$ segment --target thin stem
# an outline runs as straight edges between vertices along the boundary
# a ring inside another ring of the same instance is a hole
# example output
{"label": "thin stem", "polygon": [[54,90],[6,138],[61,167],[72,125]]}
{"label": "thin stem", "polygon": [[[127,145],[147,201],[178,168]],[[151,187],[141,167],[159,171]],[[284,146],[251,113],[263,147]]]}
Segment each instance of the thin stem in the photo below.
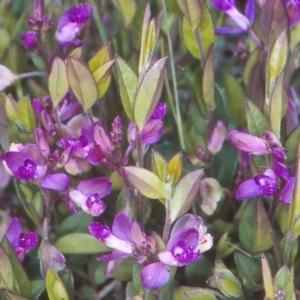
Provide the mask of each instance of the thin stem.
{"label": "thin stem", "polygon": [[[173,91],[175,100],[176,114],[176,121],[178,129],[179,139],[181,148],[184,150],[186,149],[185,144],[183,133],[182,122],[179,103],[178,89],[175,68],[175,62],[174,58],[172,45],[170,32],[169,27],[166,31],[168,45],[170,61],[172,78],[173,82]],[[162,0],[163,7],[165,19],[168,19],[167,10],[166,0]]]}
{"label": "thin stem", "polygon": [[21,79],[35,76],[42,76],[46,77],[47,75],[47,73],[40,71],[33,71],[35,72],[30,72],[24,73],[17,75],[17,79]]}
{"label": "thin stem", "polygon": [[138,131],[136,143],[137,149],[138,158],[138,162],[137,162],[139,167],[143,167],[143,156],[142,139],[142,133]]}
{"label": "thin stem", "polygon": [[[96,9],[96,11],[93,15],[96,25],[98,31],[100,36],[103,43],[103,44],[107,44],[108,42],[107,35],[106,37],[106,32],[101,19],[98,12],[101,9]],[[95,7],[97,7],[95,0],[90,0],[91,4]]]}

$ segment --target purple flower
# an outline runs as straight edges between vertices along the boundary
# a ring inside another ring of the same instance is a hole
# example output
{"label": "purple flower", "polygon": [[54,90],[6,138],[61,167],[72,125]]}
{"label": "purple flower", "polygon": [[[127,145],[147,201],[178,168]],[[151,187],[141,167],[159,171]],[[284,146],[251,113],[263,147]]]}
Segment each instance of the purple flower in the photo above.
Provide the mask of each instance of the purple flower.
{"label": "purple flower", "polygon": [[245,200],[256,197],[262,195],[266,197],[273,195],[277,190],[276,174],[270,169],[266,169],[266,171],[262,174],[256,176],[252,179],[247,180],[241,184],[236,192],[236,198],[239,200]]}
{"label": "purple flower", "polygon": [[252,135],[234,130],[231,130],[229,134],[229,138],[232,144],[238,149],[245,152],[257,155],[269,154],[269,146],[266,140],[263,139]]}
{"label": "purple flower", "polygon": [[93,7],[88,3],[83,4],[79,4],[77,7],[73,7],[68,10],[60,17],[55,35],[56,38],[59,44],[66,46],[79,46],[83,44],[83,41],[73,41],[77,36],[80,32],[85,24],[92,15],[93,11]]}
{"label": "purple flower", "polygon": [[112,183],[106,178],[95,178],[88,180],[84,180],[79,183],[76,189],[74,189],[69,192],[69,196],[72,202],[78,206],[84,211],[89,214],[93,216],[98,216],[102,214],[105,210],[106,206],[101,199],[107,195],[111,192]]}
{"label": "purple flower", "polygon": [[224,122],[219,120],[214,124],[211,134],[210,132],[210,135],[208,143],[208,149],[210,153],[214,154],[218,153],[221,149],[225,139],[227,131],[226,130],[226,126]]}
{"label": "purple flower", "polygon": [[167,108],[167,104],[165,103],[159,103],[156,107],[153,113],[150,118],[150,120],[158,119],[161,120],[165,117],[166,112]]}
{"label": "purple flower", "polygon": [[211,248],[213,243],[213,239],[210,234],[206,234],[206,229],[201,218],[187,213],[177,220],[171,232],[169,241],[168,241],[166,250],[159,253],[158,257],[160,261],[148,265],[141,271],[141,281],[146,288],[152,289],[156,289],[166,284],[169,280],[170,270],[169,266],[184,266],[200,258],[203,252]]}
{"label": "purple flower", "polygon": [[291,204],[294,190],[295,185],[296,181],[296,178],[291,176],[286,182],[283,188],[280,193],[279,197],[279,201],[284,204],[288,204],[287,205]]}
{"label": "purple flower", "polygon": [[39,38],[39,33],[35,31],[28,31],[25,35],[23,39],[24,47],[29,51],[33,51],[37,49]]}
{"label": "purple flower", "polygon": [[255,14],[255,0],[248,0],[245,10],[245,15],[241,14],[237,9],[236,5],[235,0],[213,0],[212,5],[223,12],[234,22],[238,25],[240,29],[230,28],[219,28],[216,30],[216,34],[238,34],[247,31],[250,27],[253,22],[254,22]]}
{"label": "purple flower", "polygon": [[296,25],[300,20],[300,1],[298,0],[284,0],[286,7],[288,15],[289,21],[289,26],[292,27]]}
{"label": "purple flower", "polygon": [[138,264],[143,263],[154,251],[156,247],[156,243],[152,237],[146,236],[139,224],[135,221],[131,222],[129,217],[124,213],[118,213],[115,217],[111,231],[107,225],[103,225],[97,222],[91,223],[89,226],[89,230],[92,235],[97,239],[102,241],[105,245],[115,250],[112,254],[104,255],[100,256],[98,259],[102,261],[113,261],[117,259],[133,256],[136,260]]}
{"label": "purple flower", "polygon": [[13,218],[10,222],[6,230],[5,235],[11,244],[13,248],[15,253],[20,261],[22,262],[24,260],[26,253],[32,249],[37,245],[38,241],[38,235],[34,232],[24,233],[22,232],[22,228],[20,222],[17,218]]}
{"label": "purple flower", "polygon": [[114,147],[113,146],[108,135],[106,133],[103,127],[100,123],[95,123],[93,130],[93,134],[95,143],[97,144],[104,153],[108,154],[112,152]]}

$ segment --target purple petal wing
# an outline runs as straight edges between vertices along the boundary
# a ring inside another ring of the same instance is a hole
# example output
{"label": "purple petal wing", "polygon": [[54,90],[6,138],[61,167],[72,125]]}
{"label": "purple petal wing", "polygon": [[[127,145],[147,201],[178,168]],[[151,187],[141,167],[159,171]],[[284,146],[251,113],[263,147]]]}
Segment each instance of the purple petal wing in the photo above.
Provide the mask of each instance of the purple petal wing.
{"label": "purple petal wing", "polygon": [[60,191],[64,191],[68,189],[69,185],[69,179],[67,175],[63,173],[58,173],[56,174],[50,174],[46,175],[41,184],[41,185],[43,188],[47,188],[53,190]]}
{"label": "purple petal wing", "polygon": [[97,178],[86,180],[81,181],[77,187],[78,190],[83,194],[88,197],[92,195],[97,193],[99,195],[99,199],[107,195],[111,192],[112,183],[107,179],[108,178],[103,177],[101,178]]}
{"label": "purple petal wing", "polygon": [[175,233],[169,240],[167,245],[167,249],[168,251],[172,251],[173,247],[179,243],[180,242],[184,241],[186,247],[195,248],[197,247],[199,240],[199,231],[193,228],[186,228]]}
{"label": "purple petal wing", "polygon": [[170,272],[169,268],[160,262],[156,262],[148,265],[144,267],[141,273],[141,280],[143,284],[146,288],[153,289],[157,289],[164,285],[168,282],[170,276]]}
{"label": "purple petal wing", "polygon": [[127,216],[123,213],[118,213],[115,217],[112,228],[112,232],[114,235],[116,237],[122,240],[127,241],[132,243],[131,230],[131,224]]}
{"label": "purple petal wing", "polygon": [[235,34],[241,34],[246,32],[246,31],[242,29],[232,28],[218,28],[215,30],[215,34],[218,35]]}
{"label": "purple petal wing", "polygon": [[247,180],[241,184],[236,192],[236,198],[239,200],[245,200],[253,198],[258,196],[262,194],[262,192],[260,186],[257,185],[253,179],[248,179],[250,180]]}
{"label": "purple petal wing", "polygon": [[117,259],[129,257],[130,255],[126,253],[118,251],[114,251],[114,252],[110,254],[102,255],[96,259],[99,261],[107,262],[112,261]]}
{"label": "purple petal wing", "polygon": [[155,119],[147,122],[144,127],[142,134],[142,143],[148,145],[152,144],[156,142],[161,138],[162,134],[163,126],[163,122],[159,119]]}
{"label": "purple petal wing", "polygon": [[246,16],[250,22],[250,24],[253,24],[254,20],[255,20],[256,6],[255,0],[248,0],[245,8],[245,14]]}
{"label": "purple petal wing", "polygon": [[280,202],[288,205],[291,204],[293,195],[294,188],[295,186],[296,178],[294,177],[290,177],[287,181],[279,196],[279,198]]}
{"label": "purple petal wing", "polygon": [[25,160],[27,159],[31,159],[31,158],[19,152],[8,152],[4,155],[4,159],[6,164],[11,171],[14,172],[21,166],[23,165]]}
{"label": "purple petal wing", "polygon": [[18,218],[13,218],[8,225],[7,229],[6,230],[5,235],[10,242],[13,248],[18,245],[19,237],[22,232],[22,228],[20,222]]}

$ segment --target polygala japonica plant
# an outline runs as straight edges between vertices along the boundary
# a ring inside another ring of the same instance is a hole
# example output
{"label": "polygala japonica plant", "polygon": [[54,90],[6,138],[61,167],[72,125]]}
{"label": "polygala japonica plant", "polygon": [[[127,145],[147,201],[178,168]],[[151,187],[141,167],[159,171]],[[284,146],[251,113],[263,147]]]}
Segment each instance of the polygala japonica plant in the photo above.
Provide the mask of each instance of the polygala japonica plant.
{"label": "polygala japonica plant", "polygon": [[42,0],[20,1],[2,0],[0,7],[0,145],[0,299],[126,299],[130,300],[209,299],[273,299],[292,300],[300,297],[300,257],[298,249],[298,238],[300,234],[300,166],[299,83],[300,0],[180,0],[46,1]]}

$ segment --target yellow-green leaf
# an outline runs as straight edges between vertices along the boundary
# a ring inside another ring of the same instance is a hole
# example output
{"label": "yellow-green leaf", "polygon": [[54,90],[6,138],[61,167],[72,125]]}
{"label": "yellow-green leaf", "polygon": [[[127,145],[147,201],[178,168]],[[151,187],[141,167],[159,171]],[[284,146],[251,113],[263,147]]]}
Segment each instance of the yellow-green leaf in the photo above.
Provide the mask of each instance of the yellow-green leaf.
{"label": "yellow-green leaf", "polygon": [[87,67],[80,61],[74,58],[70,57],[67,60],[67,75],[70,86],[74,94],[78,100],[82,105],[85,111],[92,107],[98,98],[98,90],[97,85],[91,73]]}
{"label": "yellow-green leaf", "polygon": [[175,292],[174,296],[174,300],[216,300],[217,298],[215,296],[214,292],[209,290],[200,288],[184,287],[179,287]]}
{"label": "yellow-green leaf", "polygon": [[46,286],[48,295],[50,300],[68,300],[69,298],[65,287],[62,281],[59,277],[52,269],[48,269],[46,277]]}
{"label": "yellow-green leaf", "polygon": [[188,209],[192,206],[192,202],[199,188],[200,182],[203,175],[203,170],[199,169],[189,173],[182,178],[176,186],[174,194],[170,202],[170,219],[172,223],[179,217],[189,210]]}
{"label": "yellow-green leaf", "polygon": [[15,122],[19,120],[19,110],[17,102],[16,102],[12,96],[10,94],[5,97],[5,111],[7,118],[11,121]]}
{"label": "yellow-green leaf", "polygon": [[28,132],[32,132],[35,129],[36,125],[34,112],[33,110],[29,96],[26,96],[18,102],[19,114],[19,116],[20,120],[25,128]]}
{"label": "yellow-green leaf", "polygon": [[153,151],[152,160],[152,168],[153,173],[157,175],[163,182],[165,182],[167,173],[167,164],[163,157],[157,152],[155,151]]}
{"label": "yellow-green leaf", "polygon": [[275,80],[279,75],[282,71],[285,65],[287,57],[288,43],[287,31],[286,33],[285,29],[278,37],[276,40],[272,50],[271,53],[269,61],[269,70],[270,78],[271,80]]}
{"label": "yellow-green leaf", "polygon": [[201,14],[201,4],[200,0],[177,0],[177,2],[186,19],[189,21],[190,25],[192,28],[192,30],[196,30],[200,24],[202,12]]}
{"label": "yellow-green leaf", "polygon": [[48,81],[48,85],[51,98],[54,106],[57,106],[63,99],[67,92],[68,92],[69,86],[67,75],[65,62],[60,58],[59,57],[55,57],[52,64],[51,71],[49,75]]}
{"label": "yellow-green leaf", "polygon": [[105,44],[107,45],[102,46],[92,58],[88,61],[89,70],[93,73],[100,67],[104,65],[104,64],[108,62],[112,59],[110,47],[110,44]]}
{"label": "yellow-green leaf", "polygon": [[72,50],[68,56],[78,59],[80,59],[82,54],[83,48],[83,46],[79,46],[81,47],[76,47],[76,48]]}
{"label": "yellow-green leaf", "polygon": [[168,165],[167,169],[167,173],[172,176],[173,181],[173,184],[176,184],[178,181],[181,175],[182,167],[182,152],[180,152],[173,156]]}
{"label": "yellow-green leaf", "polygon": [[137,8],[135,0],[125,0],[127,1],[121,0],[113,0],[113,2],[114,4],[121,13],[123,17],[124,23],[124,24],[127,28],[130,24],[136,12],[136,8]]}
{"label": "yellow-green leaf", "polygon": [[207,106],[212,110],[215,108],[214,89],[214,56],[213,43],[210,48],[206,57],[205,62],[203,67],[202,88],[202,93],[203,99]]}
{"label": "yellow-green leaf", "polygon": [[5,251],[1,246],[0,249],[0,289],[3,288],[12,289],[13,285],[14,278],[13,277],[13,271],[12,266],[10,262],[9,257]]}
{"label": "yellow-green leaf", "polygon": [[270,299],[275,299],[274,292],[273,282],[271,272],[268,261],[267,260],[264,254],[262,254],[261,257],[262,271],[264,288],[265,292],[265,298]]}
{"label": "yellow-green leaf", "polygon": [[164,80],[163,81],[164,70],[167,58],[165,57],[156,62],[149,70],[142,79],[137,91],[135,98],[134,105],[134,120],[141,132],[145,124],[153,113],[158,102],[162,91]]}
{"label": "yellow-green leaf", "polygon": [[130,67],[121,57],[117,56],[116,57],[115,59],[118,73],[120,92],[121,100],[125,111],[127,115],[132,121],[134,120],[133,113],[133,109],[134,99],[137,89],[138,79],[136,75],[132,69]]}
{"label": "yellow-green leaf", "polygon": [[158,176],[151,172],[143,168],[142,168],[130,166],[124,168],[127,177],[131,184],[140,191],[140,193],[149,198],[154,199],[162,198],[166,199],[168,195],[165,189],[164,183],[162,181]]}

